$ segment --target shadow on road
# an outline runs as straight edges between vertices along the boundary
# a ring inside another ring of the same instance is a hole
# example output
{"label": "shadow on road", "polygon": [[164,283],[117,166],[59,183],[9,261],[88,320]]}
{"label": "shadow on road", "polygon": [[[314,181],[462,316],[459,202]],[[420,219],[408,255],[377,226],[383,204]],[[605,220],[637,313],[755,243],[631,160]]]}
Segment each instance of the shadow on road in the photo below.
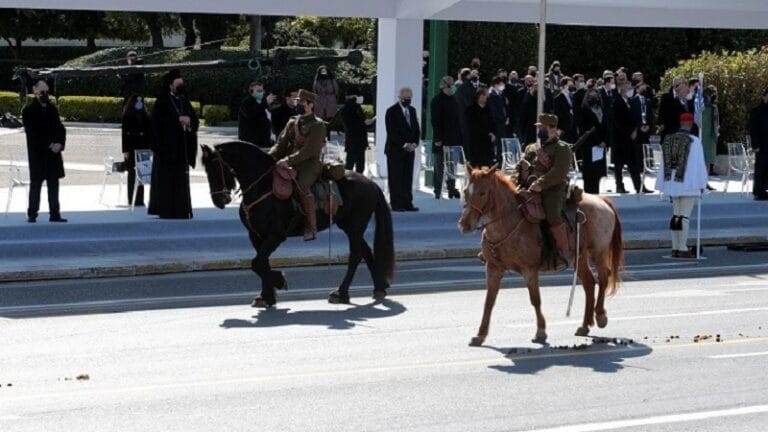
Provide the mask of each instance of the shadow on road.
{"label": "shadow on road", "polygon": [[356,305],[336,310],[304,310],[292,312],[290,308],[262,310],[250,320],[234,319],[227,319],[220,326],[224,328],[263,328],[293,325],[310,326],[321,326],[336,330],[343,330],[350,329],[361,323],[371,320],[392,317],[404,313],[407,309],[399,302],[388,300],[382,300],[363,305]]}
{"label": "shadow on road", "polygon": [[[492,369],[512,374],[534,374],[553,367],[564,367],[587,368],[591,369],[595,372],[608,373],[616,373],[627,367],[622,363],[627,359],[643,357],[652,353],[653,349],[648,345],[637,343],[629,343],[627,339],[615,338],[594,338],[592,343],[566,347],[557,347],[546,344],[538,348],[502,348],[487,346],[485,347],[503,354],[512,364],[488,366]],[[622,343],[616,343],[617,339]]]}

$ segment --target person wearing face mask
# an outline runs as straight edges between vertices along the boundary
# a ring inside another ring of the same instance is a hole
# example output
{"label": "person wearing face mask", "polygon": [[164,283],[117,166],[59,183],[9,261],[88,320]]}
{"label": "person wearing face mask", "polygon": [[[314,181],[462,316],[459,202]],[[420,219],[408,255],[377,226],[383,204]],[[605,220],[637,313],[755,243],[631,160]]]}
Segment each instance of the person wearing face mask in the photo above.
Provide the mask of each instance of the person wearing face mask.
{"label": "person wearing face mask", "polygon": [[660,108],[659,118],[662,123],[663,127],[661,132],[662,140],[666,135],[674,133],[680,128],[680,116],[684,113],[689,113],[694,114],[695,108],[689,86],[680,80],[673,90],[674,99],[662,100],[662,104]]}
{"label": "person wearing face mask", "polygon": [[509,120],[506,99],[504,95],[505,89],[505,79],[501,77],[497,77],[492,80],[492,89],[489,95],[488,104],[493,121],[495,140],[495,156],[496,160],[501,160],[501,155],[502,151],[501,144],[501,140],[509,137],[508,129],[509,125]]}
{"label": "person wearing face mask", "polygon": [[576,86],[571,77],[563,77],[561,80],[561,90],[554,100],[554,114],[558,117],[558,121],[560,137],[564,141],[572,144],[577,140],[578,136],[576,117],[577,107],[575,99]]}
{"label": "person wearing face mask", "polygon": [[[580,110],[583,105],[583,101],[587,90],[587,86],[584,75],[578,73],[573,75],[573,79],[576,89],[573,97],[575,104],[575,114],[577,121],[578,126],[578,119],[580,115]],[[580,129],[578,132],[581,133]]]}
{"label": "person wearing face mask", "polygon": [[642,146],[636,142],[639,126],[633,113],[632,107],[635,96],[632,84],[626,81],[618,89],[619,96],[614,100],[614,141],[612,149],[616,187],[617,193],[627,193],[623,181],[623,173],[624,165],[628,168],[636,193],[640,193],[643,191],[641,183],[642,163]]}
{"label": "person wearing face mask", "polygon": [[[317,96],[317,103],[315,113],[320,118],[328,123],[332,121],[337,112],[337,104],[339,87],[336,79],[326,65],[318,67],[313,84],[313,91]],[[330,128],[327,132],[330,133]]]}
{"label": "person wearing face mask", "polygon": [[561,66],[559,61],[554,61],[551,65],[546,76],[550,79],[550,83],[551,89],[555,92],[560,91],[562,83],[561,83],[563,75],[561,71]]}
{"label": "person wearing face mask", "polygon": [[[455,96],[458,107],[460,113],[465,113],[468,108],[474,104],[476,89],[472,81],[473,78],[477,76],[477,72],[466,68],[461,70],[460,75],[461,81],[455,93]],[[460,118],[460,126],[462,134],[462,141],[466,147],[470,141],[469,128],[465,116],[461,115]]]}
{"label": "person wearing face mask", "polygon": [[413,205],[413,176],[415,157],[415,151],[419,144],[421,133],[416,109],[412,105],[413,91],[407,87],[400,90],[397,103],[388,108],[385,115],[386,133],[385,154],[387,158],[388,176],[388,183],[390,198],[391,210],[399,212],[420,210]]}
{"label": "person wearing face mask", "polygon": [[759,106],[755,107],[751,110],[749,124],[749,134],[752,148],[755,154],[754,182],[753,183],[753,198],[757,201],[768,201],[768,87],[763,91]]}
{"label": "person wearing face mask", "polygon": [[[580,111],[579,120],[579,128],[582,134],[574,145],[572,150],[582,162],[582,170],[584,182],[584,191],[591,194],[600,194],[600,180],[607,175],[607,167],[605,155],[606,143],[606,132],[603,119],[604,114],[599,93],[594,86],[587,89]],[[594,152],[595,147],[602,149],[602,152]],[[593,158],[595,153],[603,155]]]}
{"label": "person wearing face mask", "polygon": [[489,96],[489,91],[485,88],[480,88],[476,94],[474,104],[468,108],[465,114],[470,133],[470,140],[466,145],[468,149],[468,158],[471,164],[476,167],[490,167],[496,163],[495,145],[496,139],[494,121],[488,104]]}
{"label": "person wearing face mask", "polygon": [[[140,72],[132,72],[134,73],[120,74],[117,76],[122,80],[123,84],[121,88],[121,95],[126,103],[128,98],[135,94],[144,95],[146,88],[146,81],[145,74]],[[134,50],[130,50],[127,54],[127,65],[132,66],[140,65],[144,62],[138,57],[138,53]]]}
{"label": "person wearing face mask", "polygon": [[711,85],[703,89],[703,98],[704,104],[701,117],[702,143],[704,150],[705,160],[708,166],[709,175],[716,175],[714,168],[716,162],[717,152],[716,152],[720,129],[717,88]]}
{"label": "person wearing face mask", "polygon": [[[440,199],[442,195],[442,187],[444,176],[445,164],[443,163],[445,152],[451,152],[454,160],[459,160],[461,155],[462,135],[460,125],[460,112],[456,97],[452,95],[450,90],[453,85],[453,79],[449,76],[445,76],[439,81],[440,93],[434,96],[430,104],[430,117],[433,130],[433,141],[432,152],[434,156],[434,168],[433,185],[435,198]],[[455,178],[451,178],[445,181],[448,191],[448,198],[461,198],[460,192],[456,189]],[[453,166],[447,168],[452,171]]]}
{"label": "person wearing face mask", "polygon": [[365,168],[365,153],[368,147],[368,128],[374,123],[374,119],[366,119],[366,118],[361,106],[365,99],[354,89],[350,89],[345,102],[340,112],[345,134],[345,141],[346,163],[345,167],[348,171],[354,169],[359,173],[363,173]]}
{"label": "person wearing face mask", "polygon": [[[135,156],[135,151],[140,150],[151,149],[153,136],[151,122],[145,107],[143,97],[135,94],[129,98],[124,106],[121,125],[122,137],[122,150],[124,158],[124,162],[127,173],[127,180],[128,204],[130,205],[133,198],[135,183],[136,185]],[[144,207],[144,189],[143,185],[139,185],[136,194],[136,200],[133,204],[138,207]]]}
{"label": "person wearing face mask", "polygon": [[616,84],[612,72],[606,71],[603,76],[603,85],[600,89],[599,92],[601,99],[601,104],[603,111],[603,118],[606,134],[606,143],[609,149],[613,149],[615,140],[614,108],[614,104],[617,98]]}
{"label": "person wearing face mask", "polygon": [[304,233],[304,241],[315,241],[317,230],[315,198],[311,191],[311,186],[316,182],[322,171],[321,153],[326,143],[326,125],[324,121],[315,115],[315,104],[318,97],[314,93],[301,89],[298,96],[299,102],[303,107],[304,114],[291,118],[274,145],[268,152],[276,161],[276,166],[283,168],[294,168],[297,172],[296,184],[305,216]]}
{"label": "person wearing face mask", "polygon": [[164,219],[191,219],[193,215],[190,190],[189,170],[195,166],[197,157],[197,133],[199,126],[199,119],[187,96],[183,78],[177,69],[168,72],[163,78],[163,92],[157,98],[153,108],[151,118],[154,132],[153,165],[148,213]]}
{"label": "person wearing face mask", "polygon": [[[653,92],[648,92],[648,85],[641,81],[635,88],[635,96],[631,101],[632,114],[634,118],[634,121],[637,126],[635,131],[631,136],[633,143],[633,148],[636,153],[637,160],[642,161],[643,155],[643,149],[645,145],[650,143],[650,138],[654,125],[654,114],[652,101],[648,99],[645,95]],[[642,184],[642,189],[643,193],[650,193],[654,192]],[[643,169],[641,161],[639,169]]]}
{"label": "person wearing face mask", "polygon": [[[264,149],[270,148],[272,144],[272,118],[270,110],[270,106],[274,101],[276,97],[272,94],[267,95],[262,82],[252,82],[249,87],[249,95],[244,98],[241,102],[238,114],[238,139],[252,143]],[[281,128],[275,135],[277,136],[282,130]]]}
{"label": "person wearing face mask", "polygon": [[[563,216],[564,205],[568,188],[569,180],[568,176],[572,162],[573,155],[569,145],[559,139],[558,124],[558,116],[550,114],[540,114],[536,125],[538,142],[526,147],[524,156],[525,160],[532,170],[532,181],[526,179],[520,184],[532,192],[540,193],[547,223],[559,253],[559,258],[561,262],[556,264],[554,268],[561,269],[566,268],[572,259],[572,253],[570,249],[567,230]],[[520,176],[518,172],[513,172],[513,179]]]}
{"label": "person wearing face mask", "polygon": [[34,224],[37,220],[40,203],[40,197],[43,181],[47,187],[50,222],[68,222],[61,216],[59,198],[59,180],[65,176],[63,160],[61,154],[65,147],[66,135],[66,130],[61,122],[57,108],[51,104],[48,85],[45,81],[39,80],[33,85],[34,100],[22,110],[22,116],[26,139],[30,179],[29,198],[29,204],[27,212],[27,221]]}
{"label": "person wearing face mask", "polygon": [[707,184],[707,172],[702,148],[699,138],[690,132],[695,118],[692,113],[683,113],[679,119],[680,127],[678,131],[667,135],[662,143],[663,162],[659,168],[655,188],[671,198],[673,205],[673,214],[669,226],[672,242],[672,258],[695,258],[697,254],[689,249],[687,245],[689,228],[689,219],[697,198],[701,195]]}
{"label": "person wearing face mask", "polygon": [[518,73],[514,70],[509,73],[509,79],[506,85],[504,93],[507,101],[507,107],[509,120],[508,133],[511,136],[516,137],[520,137],[520,119],[522,107],[522,102],[525,92],[525,87],[523,82],[519,80]]}
{"label": "person wearing face mask", "polygon": [[298,103],[298,88],[289,88],[284,93],[283,103],[271,110],[271,116],[272,132],[275,137],[279,136],[285,127],[291,117],[302,114],[301,107]]}

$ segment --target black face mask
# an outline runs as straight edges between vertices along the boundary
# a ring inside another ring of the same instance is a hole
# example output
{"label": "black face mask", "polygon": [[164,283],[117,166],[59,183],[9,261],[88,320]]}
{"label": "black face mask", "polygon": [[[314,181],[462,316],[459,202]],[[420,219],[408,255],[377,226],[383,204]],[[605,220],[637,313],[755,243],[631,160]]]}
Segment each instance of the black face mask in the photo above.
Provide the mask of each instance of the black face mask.
{"label": "black face mask", "polygon": [[479,69],[480,67],[480,63],[472,63],[471,65],[472,69]]}
{"label": "black face mask", "polygon": [[471,82],[476,83],[479,81],[479,77],[471,77]]}
{"label": "black face mask", "polygon": [[178,95],[182,95],[185,94],[186,90],[186,88],[183,84],[176,87],[174,93]]}
{"label": "black face mask", "polygon": [[406,107],[410,107],[411,105],[412,100],[410,99],[402,99],[401,102],[402,106]]}
{"label": "black face mask", "polygon": [[48,104],[50,100],[49,96],[47,92],[41,92],[39,95],[39,102],[43,104]]}
{"label": "black face mask", "polygon": [[600,101],[596,98],[595,97],[591,97],[590,99],[589,97],[588,103],[590,107],[595,107],[600,105]]}

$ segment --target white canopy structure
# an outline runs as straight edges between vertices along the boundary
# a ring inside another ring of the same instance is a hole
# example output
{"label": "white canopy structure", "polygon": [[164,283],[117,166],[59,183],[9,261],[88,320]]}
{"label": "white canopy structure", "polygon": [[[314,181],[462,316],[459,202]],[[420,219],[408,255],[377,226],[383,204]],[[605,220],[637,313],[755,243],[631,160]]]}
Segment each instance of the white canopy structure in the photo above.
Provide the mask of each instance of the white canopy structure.
{"label": "white canopy structure", "polygon": [[[413,104],[420,107],[422,82],[422,47],[424,20],[438,20],[537,23],[546,15],[546,23],[557,24],[632,27],[662,27],[752,29],[768,29],[768,0],[476,0],[227,0],[205,1],[173,0],[133,0],[129,1],[99,0],[0,0],[0,8],[15,8],[209,13],[251,14],[256,15],[305,15],[379,18],[378,40],[377,111],[380,120],[377,124],[377,137],[386,137],[383,115],[387,107],[394,102],[399,88],[406,86],[414,90]],[[383,143],[377,146],[377,158],[380,172],[384,171]],[[482,54],[482,45],[478,45],[478,55]]]}

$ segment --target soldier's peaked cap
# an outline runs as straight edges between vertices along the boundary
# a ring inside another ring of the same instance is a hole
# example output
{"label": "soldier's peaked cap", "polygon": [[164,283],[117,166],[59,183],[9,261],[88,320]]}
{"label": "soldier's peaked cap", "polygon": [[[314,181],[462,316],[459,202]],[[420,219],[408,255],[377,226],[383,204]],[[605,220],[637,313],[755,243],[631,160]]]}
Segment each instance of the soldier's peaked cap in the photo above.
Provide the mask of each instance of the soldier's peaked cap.
{"label": "soldier's peaked cap", "polygon": [[558,118],[556,115],[543,113],[538,116],[538,122],[534,126],[547,126],[551,127],[556,128],[558,124]]}
{"label": "soldier's peaked cap", "polygon": [[306,90],[302,89],[299,92],[298,97],[300,100],[304,100],[311,103],[315,103],[317,96],[316,94]]}

